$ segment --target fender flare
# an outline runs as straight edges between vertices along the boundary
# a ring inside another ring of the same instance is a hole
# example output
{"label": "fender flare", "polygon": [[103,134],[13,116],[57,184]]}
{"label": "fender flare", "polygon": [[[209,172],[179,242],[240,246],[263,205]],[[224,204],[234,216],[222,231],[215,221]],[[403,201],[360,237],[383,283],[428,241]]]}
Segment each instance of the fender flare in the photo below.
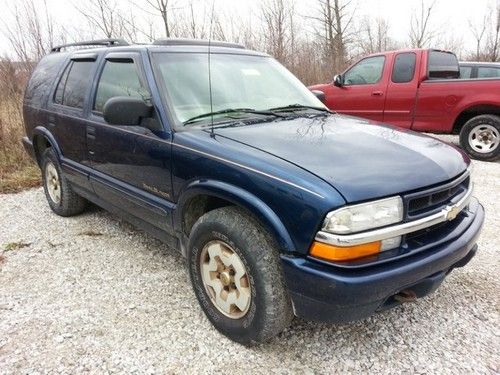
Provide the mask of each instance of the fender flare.
{"label": "fender flare", "polygon": [[462,115],[474,109],[483,107],[484,108],[495,108],[500,110],[500,104],[486,100],[478,100],[480,101],[475,101],[471,103],[469,103],[465,106],[461,107],[457,110],[453,120],[452,127],[451,131],[456,131],[461,130],[457,128],[457,123]]}
{"label": "fender flare", "polygon": [[276,241],[281,251],[290,252],[295,251],[295,247],[291,238],[286,228],[280,219],[276,214],[267,204],[257,197],[245,190],[233,185],[220,181],[203,179],[192,181],[181,193],[174,215],[174,226],[177,231],[182,231],[183,224],[182,222],[183,214],[186,203],[196,196],[201,195],[207,195],[223,199],[245,209],[251,213],[267,228]]}
{"label": "fender flare", "polygon": [[36,144],[34,141],[36,136],[41,136],[47,139],[56,153],[57,156],[60,161],[61,159],[62,154],[58,144],[51,132],[46,128],[42,126],[38,126],[34,128],[32,137],[31,141],[32,141],[34,147],[34,151],[38,161],[40,156],[39,154],[38,156],[38,152],[36,148]]}

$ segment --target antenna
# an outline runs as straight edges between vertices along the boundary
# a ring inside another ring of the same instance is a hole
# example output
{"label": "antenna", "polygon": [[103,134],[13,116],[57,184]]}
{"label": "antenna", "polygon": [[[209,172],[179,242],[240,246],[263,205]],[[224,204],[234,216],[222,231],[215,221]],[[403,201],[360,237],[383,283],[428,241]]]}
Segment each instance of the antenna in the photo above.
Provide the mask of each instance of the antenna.
{"label": "antenna", "polygon": [[211,117],[211,131],[210,135],[213,139],[215,137],[214,130],[213,106],[212,88],[211,75],[211,48],[212,30],[214,14],[214,8],[215,0],[212,0],[211,18],[210,25],[208,45],[208,70],[209,92],[210,107]]}

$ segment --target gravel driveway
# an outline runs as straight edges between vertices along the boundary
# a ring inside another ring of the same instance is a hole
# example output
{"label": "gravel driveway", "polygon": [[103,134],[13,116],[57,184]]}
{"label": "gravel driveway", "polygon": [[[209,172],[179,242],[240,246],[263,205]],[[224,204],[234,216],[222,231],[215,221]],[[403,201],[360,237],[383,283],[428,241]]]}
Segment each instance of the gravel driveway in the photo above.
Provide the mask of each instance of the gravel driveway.
{"label": "gravel driveway", "polygon": [[271,371],[281,373],[326,373],[352,371],[395,373],[473,373],[498,374],[500,370],[499,267],[500,221],[500,163],[473,163],[476,194],[486,208],[486,223],[479,243],[480,252],[467,267],[453,272],[436,293],[412,304],[407,304],[356,323],[345,325],[328,325],[311,323],[296,319],[291,327],[268,344],[248,349],[232,342],[217,333],[202,313],[192,292],[182,257],[151,237],[97,208],[73,218],[61,218],[50,212],[41,188],[0,197],[0,373],[78,373],[82,372],[173,373],[267,373]]}

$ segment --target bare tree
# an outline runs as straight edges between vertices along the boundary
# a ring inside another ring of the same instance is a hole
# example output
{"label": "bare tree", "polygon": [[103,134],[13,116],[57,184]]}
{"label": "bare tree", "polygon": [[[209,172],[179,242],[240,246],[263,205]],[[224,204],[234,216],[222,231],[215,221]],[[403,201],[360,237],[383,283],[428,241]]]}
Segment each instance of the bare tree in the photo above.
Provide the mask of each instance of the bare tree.
{"label": "bare tree", "polygon": [[487,16],[485,15],[482,20],[482,21],[477,24],[473,24],[473,23],[470,19],[469,22],[469,27],[470,31],[474,38],[476,43],[475,59],[478,60],[480,59],[480,52],[482,47],[482,43],[486,32],[487,26]]}
{"label": "bare tree", "polygon": [[263,21],[264,38],[266,43],[266,48],[267,52],[273,55],[277,59],[282,62],[286,62],[292,42],[292,38],[294,33],[292,29],[293,25],[294,1],[278,0],[266,0],[261,3],[261,9]]}
{"label": "bare tree", "polygon": [[463,58],[463,39],[458,35],[451,33],[445,33],[436,38],[435,43],[440,49],[454,52],[460,60]]}
{"label": "bare tree", "polygon": [[410,24],[410,28],[409,37],[411,45],[416,48],[422,48],[427,46],[434,40],[435,36],[435,31],[430,28],[429,24],[432,13],[435,4],[435,0],[429,5],[427,6],[424,0],[421,0],[420,9],[412,15]]}
{"label": "bare tree", "polygon": [[492,14],[494,14],[494,18],[492,23],[493,27],[488,36],[487,46],[488,56],[489,60],[494,62],[500,60],[500,50],[499,52],[500,46],[500,4],[497,4],[496,11]]}
{"label": "bare tree", "polygon": [[[166,38],[172,37],[171,36],[170,13],[171,9],[169,9],[169,0],[143,0],[155,13],[160,15],[162,20],[163,26],[165,33]],[[138,6],[136,2],[136,6]]]}
{"label": "bare tree", "polygon": [[362,54],[370,54],[396,48],[396,43],[389,35],[389,24],[384,18],[378,18],[372,19],[366,16],[362,20],[360,29],[358,35],[358,43]]}
{"label": "bare tree", "polygon": [[322,41],[324,60],[326,70],[338,70],[346,64],[347,58],[347,47],[351,40],[351,29],[355,13],[355,9],[351,9],[351,1],[337,0],[318,0],[319,4],[319,17],[309,17],[319,22],[320,28],[317,34]]}
{"label": "bare tree", "polygon": [[122,32],[121,27],[123,25],[119,15],[118,5],[115,0],[87,0],[83,5],[74,1],[73,4],[76,9],[83,15],[91,27],[99,30],[108,38],[121,36]]}
{"label": "bare tree", "polygon": [[57,42],[61,42],[62,37],[56,37],[56,26],[51,16],[47,6],[46,0],[36,2],[36,6],[34,0],[23,0],[15,3],[14,7],[6,11],[6,15],[10,13],[11,19],[9,20],[0,21],[1,31],[10,43],[12,48],[13,55],[17,61],[23,64],[23,68],[30,73],[36,61],[49,52],[51,47]]}
{"label": "bare tree", "polygon": [[491,61],[495,62],[500,60],[500,4],[494,9],[488,8],[480,21],[476,23],[469,21],[469,28],[476,42],[474,53],[469,54],[466,58],[469,60],[484,61]]}

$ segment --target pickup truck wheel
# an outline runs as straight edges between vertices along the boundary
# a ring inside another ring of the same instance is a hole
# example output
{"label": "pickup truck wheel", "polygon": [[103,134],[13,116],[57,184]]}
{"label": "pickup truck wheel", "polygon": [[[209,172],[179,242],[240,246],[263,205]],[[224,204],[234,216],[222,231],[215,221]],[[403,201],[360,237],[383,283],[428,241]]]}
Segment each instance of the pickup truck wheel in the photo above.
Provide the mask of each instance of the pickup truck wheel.
{"label": "pickup truck wheel", "polygon": [[81,213],[85,208],[86,204],[86,200],[75,193],[67,179],[63,175],[56,155],[52,148],[47,148],[42,155],[42,161],[41,165],[44,191],[50,207],[55,213],[61,216],[72,216]]}
{"label": "pickup truck wheel", "polygon": [[289,325],[293,317],[292,307],[286,288],[281,268],[278,249],[270,235],[256,220],[237,207],[225,207],[208,212],[195,223],[190,235],[187,258],[191,282],[197,298],[203,310],[216,329],[234,341],[247,345],[268,340],[280,332]]}
{"label": "pickup truck wheel", "polygon": [[486,161],[492,161],[496,159],[500,156],[500,117],[495,115],[479,115],[468,121],[463,127],[460,133],[460,145],[475,159]]}

